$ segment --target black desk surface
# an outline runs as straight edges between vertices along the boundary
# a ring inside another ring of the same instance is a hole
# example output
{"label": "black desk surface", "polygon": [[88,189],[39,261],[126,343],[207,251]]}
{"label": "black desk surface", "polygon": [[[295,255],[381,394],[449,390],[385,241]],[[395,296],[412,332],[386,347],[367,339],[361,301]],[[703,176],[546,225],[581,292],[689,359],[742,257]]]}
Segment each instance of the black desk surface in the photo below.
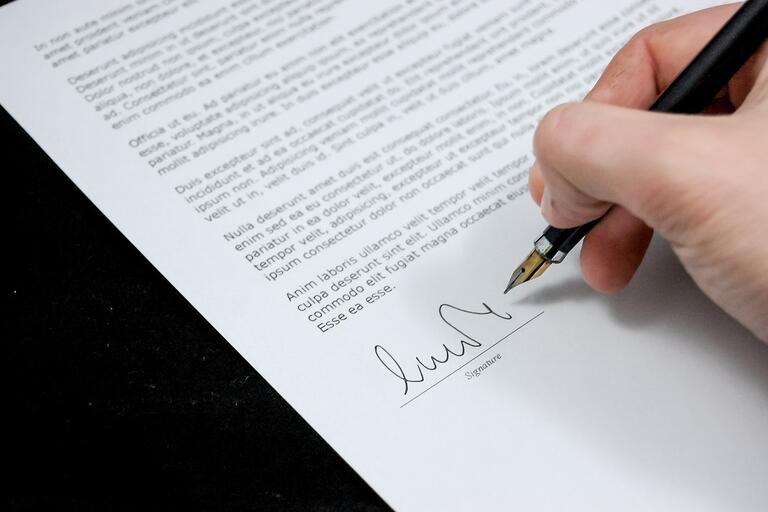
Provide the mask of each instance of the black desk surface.
{"label": "black desk surface", "polygon": [[3,194],[10,202],[5,209],[10,233],[5,235],[4,251],[13,261],[5,270],[3,293],[11,308],[4,320],[3,344],[9,352],[4,361],[10,376],[10,407],[2,416],[13,432],[4,438],[3,465],[10,470],[2,510],[262,510],[389,510],[386,505],[281,397],[279,396],[109,222],[2,109],[0,123]]}

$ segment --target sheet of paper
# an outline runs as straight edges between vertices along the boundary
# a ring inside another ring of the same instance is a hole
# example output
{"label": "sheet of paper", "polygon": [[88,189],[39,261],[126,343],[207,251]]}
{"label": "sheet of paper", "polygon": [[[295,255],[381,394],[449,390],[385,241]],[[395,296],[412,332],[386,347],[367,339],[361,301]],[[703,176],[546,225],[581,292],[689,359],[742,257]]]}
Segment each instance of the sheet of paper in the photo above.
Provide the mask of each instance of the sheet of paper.
{"label": "sheet of paper", "polygon": [[87,195],[225,337],[393,507],[399,510],[768,510],[768,356],[767,349],[699,294],[663,243],[657,243],[630,289],[613,297],[598,296],[581,283],[576,255],[534,284],[503,297],[501,289],[544,225],[526,190],[532,135],[538,119],[553,105],[583,96],[615,51],[640,27],[714,2],[674,0],[355,1],[349,0],[22,0],[0,8],[0,102]]}

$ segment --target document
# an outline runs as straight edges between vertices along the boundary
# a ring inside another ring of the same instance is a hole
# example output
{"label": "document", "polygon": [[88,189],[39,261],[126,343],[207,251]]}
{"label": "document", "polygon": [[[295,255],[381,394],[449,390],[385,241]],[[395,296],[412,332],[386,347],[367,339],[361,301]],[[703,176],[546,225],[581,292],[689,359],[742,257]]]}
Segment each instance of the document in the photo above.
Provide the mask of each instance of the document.
{"label": "document", "polygon": [[533,135],[538,120],[557,103],[583,98],[617,50],[642,27],[716,2],[680,0],[205,0],[21,0],[0,8],[0,102],[61,168],[156,267],[394,509],[412,511],[491,510],[767,511],[768,505],[768,349],[699,293],[662,240],[656,243],[628,291],[603,297],[582,284],[576,254],[535,283],[503,296],[504,284],[546,225],[526,191]]}

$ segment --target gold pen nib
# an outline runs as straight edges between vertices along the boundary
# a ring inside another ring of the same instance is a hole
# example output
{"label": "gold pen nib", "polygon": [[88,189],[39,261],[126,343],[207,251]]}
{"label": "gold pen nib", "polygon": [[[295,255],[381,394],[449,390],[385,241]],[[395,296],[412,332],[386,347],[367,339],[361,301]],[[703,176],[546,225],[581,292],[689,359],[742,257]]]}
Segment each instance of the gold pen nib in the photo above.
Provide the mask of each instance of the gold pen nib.
{"label": "gold pen nib", "polygon": [[534,250],[518,268],[514,272],[504,292],[506,294],[514,288],[531,280],[538,278],[548,269],[551,264],[549,261],[545,260],[543,256]]}

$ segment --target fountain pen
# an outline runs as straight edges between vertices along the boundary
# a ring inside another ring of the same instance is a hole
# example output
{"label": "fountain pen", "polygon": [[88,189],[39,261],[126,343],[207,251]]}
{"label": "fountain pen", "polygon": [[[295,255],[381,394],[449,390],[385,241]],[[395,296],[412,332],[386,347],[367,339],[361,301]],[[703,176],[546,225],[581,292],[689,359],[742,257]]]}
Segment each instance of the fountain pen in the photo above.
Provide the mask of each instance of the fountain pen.
{"label": "fountain pen", "polygon": [[[659,97],[649,109],[654,112],[689,114],[701,113],[716,95],[768,38],[768,0],[747,0],[715,36]],[[504,293],[520,285],[539,277],[553,264],[561,263],[569,253],[601,219],[597,219],[584,225],[572,228],[562,229],[549,226],[534,244],[534,249],[521,265],[513,272]]]}

